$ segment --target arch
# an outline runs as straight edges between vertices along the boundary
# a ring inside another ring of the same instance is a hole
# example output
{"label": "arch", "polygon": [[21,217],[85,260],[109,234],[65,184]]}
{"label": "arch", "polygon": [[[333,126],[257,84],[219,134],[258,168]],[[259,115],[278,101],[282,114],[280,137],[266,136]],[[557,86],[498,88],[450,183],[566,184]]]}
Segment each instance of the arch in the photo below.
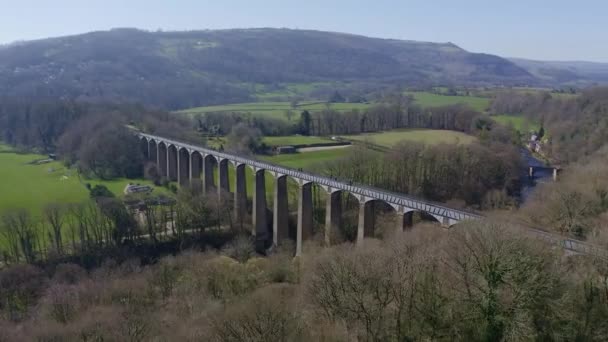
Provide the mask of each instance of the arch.
{"label": "arch", "polygon": [[230,184],[229,171],[230,161],[227,159],[219,159],[218,166],[218,194],[221,200],[223,194],[230,194]]}
{"label": "arch", "polygon": [[443,217],[438,215],[419,210],[408,208],[406,208],[403,213],[403,218],[401,224],[401,230],[405,230],[412,227],[419,222],[430,222],[442,224],[443,222]]}
{"label": "arch", "polygon": [[387,221],[391,222],[383,222],[382,228],[393,227],[397,211],[394,205],[379,199],[369,199],[367,200],[363,199],[360,203],[358,229],[358,239],[363,238],[377,238],[382,237],[383,233],[379,228],[380,220]]}
{"label": "arch", "polygon": [[217,161],[216,157],[210,154],[206,154],[203,158],[203,166],[202,170],[203,176],[203,189],[205,193],[209,193],[214,192],[216,188],[214,179],[215,169],[217,166]]}
{"label": "arch", "polygon": [[155,162],[158,166],[158,146],[157,142],[153,139],[151,139],[147,142],[148,146],[148,152],[149,150],[148,160]]}
{"label": "arch", "polygon": [[192,151],[189,156],[190,160],[190,175],[189,175],[191,187],[196,188],[198,191],[202,190],[202,181],[201,177],[203,168],[203,158],[202,154],[198,151]]}
{"label": "arch", "polygon": [[348,191],[326,188],[324,188],[325,192],[324,204],[325,208],[324,213],[324,239],[326,245],[338,244],[344,242],[354,242],[357,240],[358,222],[358,217],[360,205],[360,198]]}
{"label": "arch", "polygon": [[177,172],[178,182],[181,186],[190,184],[191,165],[190,162],[190,151],[183,147],[178,148],[178,163],[177,168],[178,168]]}
{"label": "arch", "polygon": [[162,142],[159,142],[157,146],[158,152],[158,167],[159,173],[162,177],[167,178],[168,178],[168,163],[167,165],[168,157],[168,149],[166,143]]}
{"label": "arch", "polygon": [[170,143],[167,147],[167,178],[171,181],[178,181],[178,151],[176,146]]}
{"label": "arch", "polygon": [[140,149],[144,156],[146,160],[150,159],[150,155],[149,144],[147,138],[140,138],[139,141]]}

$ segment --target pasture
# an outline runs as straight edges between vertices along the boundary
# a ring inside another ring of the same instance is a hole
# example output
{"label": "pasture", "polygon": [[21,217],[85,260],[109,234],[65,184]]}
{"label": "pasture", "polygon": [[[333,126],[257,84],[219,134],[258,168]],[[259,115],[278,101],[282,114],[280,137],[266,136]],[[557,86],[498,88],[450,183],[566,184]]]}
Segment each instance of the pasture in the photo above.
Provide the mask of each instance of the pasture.
{"label": "pasture", "polygon": [[255,97],[261,101],[270,101],[274,99],[284,98],[284,99],[296,96],[306,96],[320,87],[326,87],[337,84],[334,82],[313,82],[311,83],[292,83],[282,84],[278,87],[276,87],[258,84],[255,85]]}
{"label": "pasture", "polygon": [[347,135],[342,137],[348,140],[363,142],[367,142],[389,148],[402,141],[418,142],[431,145],[443,143],[452,144],[471,144],[476,138],[470,135],[460,132],[443,130],[421,129],[404,129],[402,130],[395,130],[383,132],[354,135]]}
{"label": "pasture", "polygon": [[[4,211],[21,208],[30,210],[33,215],[37,216],[41,214],[46,205],[53,203],[79,203],[89,199],[89,193],[84,184],[89,183],[93,186],[99,184],[104,185],[117,196],[121,196],[125,186],[134,180],[120,179],[109,181],[79,179],[77,172],[71,169],[67,169],[61,162],[52,162],[38,165],[30,164],[32,161],[44,159],[43,155],[29,154],[18,154],[9,152],[8,147],[0,147],[3,151],[0,155],[0,180],[0,213]],[[137,180],[140,184],[152,184],[145,181]],[[163,191],[161,188],[154,191]]]}
{"label": "pasture", "polygon": [[470,96],[453,96],[443,95],[427,92],[406,92],[407,95],[411,95],[414,99],[414,103],[422,107],[432,107],[452,105],[460,104],[467,105],[473,109],[484,113],[489,107],[491,99],[482,97]]}
{"label": "pasture", "polygon": [[532,121],[527,118],[522,116],[508,115],[492,115],[491,118],[497,122],[505,126],[512,125],[515,129],[521,133],[526,133],[532,130],[537,132],[540,128],[540,124]]}
{"label": "pasture", "polygon": [[300,168],[307,170],[315,171],[315,166],[319,165],[325,162],[334,160],[344,156],[349,152],[349,148],[340,148],[338,149],[332,149],[319,151],[290,154],[286,154],[264,157],[262,159],[272,163],[296,169]]}
{"label": "pasture", "polygon": [[[179,114],[194,115],[214,112],[223,113],[236,113],[245,114],[249,113],[253,116],[271,118],[287,121],[297,122],[301,111],[307,110],[313,112],[321,111],[328,108],[339,111],[348,111],[356,109],[363,110],[372,105],[365,103],[327,103],[318,101],[316,102],[304,102],[300,103],[293,109],[290,102],[260,102],[231,104],[215,106],[199,107],[177,111],[175,113]],[[293,116],[290,118],[285,114],[290,110]]]}

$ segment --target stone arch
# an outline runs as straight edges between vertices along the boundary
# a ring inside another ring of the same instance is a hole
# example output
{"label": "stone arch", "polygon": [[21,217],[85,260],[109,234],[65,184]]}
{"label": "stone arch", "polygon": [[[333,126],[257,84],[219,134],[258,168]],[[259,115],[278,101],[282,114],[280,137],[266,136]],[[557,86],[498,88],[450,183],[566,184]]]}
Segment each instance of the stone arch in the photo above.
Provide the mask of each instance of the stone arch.
{"label": "stone arch", "polygon": [[163,177],[168,178],[168,148],[166,143],[161,141],[162,142],[159,142],[157,146],[158,150],[158,157],[159,155],[158,166],[159,174]]}
{"label": "stone arch", "polygon": [[139,141],[140,149],[144,156],[146,160],[150,159],[149,143],[147,138],[143,137],[140,137]]}
{"label": "stone arch", "polygon": [[442,224],[443,220],[442,216],[437,215],[420,210],[413,209],[409,208],[404,209],[401,225],[402,231],[412,227],[419,222],[430,222]]}
{"label": "stone arch", "polygon": [[[383,232],[379,230],[379,225],[382,223],[382,227],[385,229],[394,225],[395,218],[398,217],[397,212],[397,208],[393,205],[385,201],[378,199],[360,199],[359,220],[358,225],[359,233],[359,239],[363,233],[363,238],[376,238],[381,237]],[[380,222],[380,220],[387,221],[391,221],[389,222]]]}
{"label": "stone arch", "polygon": [[202,188],[202,181],[201,177],[203,168],[203,155],[198,151],[192,151],[190,154],[190,162],[191,174],[190,181],[191,187],[195,188],[200,191]]}
{"label": "stone arch", "polygon": [[148,145],[148,149],[149,153],[148,160],[158,163],[158,143],[154,139],[150,139],[147,143]]}
{"label": "stone arch", "polygon": [[168,144],[167,149],[167,174],[168,172],[167,178],[171,181],[178,181],[178,151],[177,146],[172,144]]}
{"label": "stone arch", "polygon": [[215,170],[217,167],[217,160],[215,156],[211,154],[206,154],[203,158],[203,188],[206,193],[210,193],[215,191],[216,187],[215,182]]}
{"label": "stone arch", "polygon": [[325,210],[324,211],[324,240],[326,245],[332,245],[344,242],[355,242],[357,238],[358,215],[360,198],[348,191],[323,187],[325,192],[324,201]]}
{"label": "stone arch", "polygon": [[226,195],[230,194],[230,179],[229,175],[230,165],[231,164],[229,159],[219,159],[218,166],[218,194],[221,200],[223,196],[221,195]]}
{"label": "stone arch", "polygon": [[190,184],[190,166],[191,168],[190,159],[190,152],[187,148],[183,147],[179,147],[178,150],[178,183],[181,185],[186,185]]}

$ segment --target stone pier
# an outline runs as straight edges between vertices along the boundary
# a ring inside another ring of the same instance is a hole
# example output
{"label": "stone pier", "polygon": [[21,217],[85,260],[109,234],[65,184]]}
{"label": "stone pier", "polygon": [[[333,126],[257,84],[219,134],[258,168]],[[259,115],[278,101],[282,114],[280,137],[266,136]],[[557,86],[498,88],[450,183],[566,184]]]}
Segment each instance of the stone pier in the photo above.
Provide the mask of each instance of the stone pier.
{"label": "stone pier", "polygon": [[275,177],[273,207],[273,244],[276,246],[283,240],[288,238],[289,232],[288,221],[289,217],[287,183],[287,176],[278,174]]}
{"label": "stone pier", "polygon": [[235,180],[234,203],[235,220],[240,226],[242,230],[243,227],[244,217],[246,216],[247,210],[247,190],[246,181],[245,164],[235,164]]}
{"label": "stone pier", "polygon": [[324,238],[326,246],[330,246],[332,242],[332,237],[338,234],[341,223],[342,209],[342,193],[339,191],[333,191],[335,192],[328,191],[326,199],[326,210],[325,227]]}
{"label": "stone pier", "polygon": [[253,198],[252,221],[252,234],[256,236],[256,240],[261,240],[267,238],[268,232],[267,219],[266,215],[267,209],[265,191],[265,169],[258,169],[254,171],[254,189]]}
{"label": "stone pier", "polygon": [[374,230],[374,205],[373,201],[366,201],[361,198],[360,203],[358,218],[358,222],[357,239],[356,244],[359,245],[361,244],[366,236],[373,236]]}
{"label": "stone pier", "polygon": [[169,146],[167,149],[167,171],[168,179],[171,181],[177,181],[178,179],[178,157],[177,148],[174,146]]}

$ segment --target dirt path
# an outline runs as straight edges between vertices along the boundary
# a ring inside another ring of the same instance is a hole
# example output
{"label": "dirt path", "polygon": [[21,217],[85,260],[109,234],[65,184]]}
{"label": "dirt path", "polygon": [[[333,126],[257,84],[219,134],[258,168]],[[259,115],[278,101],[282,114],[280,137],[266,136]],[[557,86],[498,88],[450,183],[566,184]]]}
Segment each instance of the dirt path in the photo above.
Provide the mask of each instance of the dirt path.
{"label": "dirt path", "polygon": [[351,147],[353,145],[338,145],[334,146],[329,146],[317,147],[313,147],[303,148],[297,149],[297,152],[303,153],[310,152],[321,151],[326,150],[339,149]]}

